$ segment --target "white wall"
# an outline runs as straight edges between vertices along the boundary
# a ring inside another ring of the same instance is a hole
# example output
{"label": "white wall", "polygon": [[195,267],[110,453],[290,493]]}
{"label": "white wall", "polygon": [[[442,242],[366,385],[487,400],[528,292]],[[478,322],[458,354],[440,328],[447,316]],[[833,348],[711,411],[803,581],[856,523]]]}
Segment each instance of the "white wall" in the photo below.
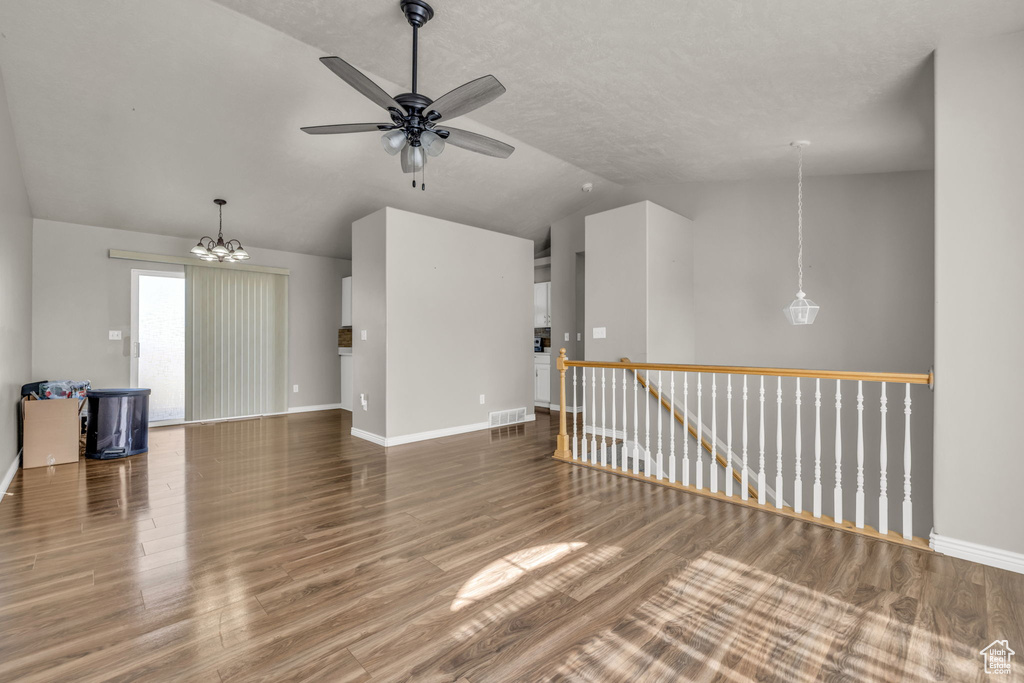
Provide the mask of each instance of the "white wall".
{"label": "white wall", "polygon": [[936,366],[935,531],[941,535],[1024,554],[1024,529],[1020,524],[1020,484],[1024,479],[1020,424],[1024,367],[1021,358],[1024,316],[1020,300],[1024,287],[1024,230],[1024,33],[1014,33],[971,44],[942,46],[936,53],[936,169],[935,320]]}
{"label": "white wall", "polygon": [[[387,434],[386,420],[387,358],[387,303],[385,239],[388,209],[382,209],[353,223],[352,300],[353,354],[353,428],[383,437]],[[365,411],[361,406],[360,395],[368,397]],[[367,331],[367,340],[361,340],[361,331]]]}
{"label": "white wall", "polygon": [[[693,229],[691,221],[648,201],[643,201],[586,217],[585,335],[587,360],[617,361],[624,356],[638,362],[693,362],[695,338],[693,288]],[[607,335],[604,339],[594,339],[594,327],[604,327]]]}
{"label": "white wall", "polygon": [[[353,301],[355,394],[370,392],[370,406],[363,416],[357,404],[354,426],[389,439],[432,431],[484,424],[490,411],[532,406],[532,322],[533,245],[530,241],[451,222],[388,208],[354,224],[353,260],[355,265]],[[386,392],[381,396],[379,358],[385,357]],[[386,416],[383,431],[379,430],[382,400]],[[358,281],[368,272],[376,276],[366,285]],[[384,278],[383,307],[379,285],[381,272]],[[368,341],[360,341],[360,330],[368,329]],[[486,404],[478,402],[481,394],[485,395]],[[378,241],[383,234],[383,254]],[[383,308],[387,319],[379,319]]]}
{"label": "white wall", "polygon": [[16,146],[3,79],[0,74],[0,237],[3,247],[0,251],[0,371],[0,481],[4,478],[17,454],[17,407],[21,385],[30,381],[31,352],[32,244],[32,217]]}
{"label": "white wall", "polygon": [[[185,257],[194,244],[193,240],[36,219],[34,223],[32,270],[32,377],[39,379],[89,379],[95,387],[128,387],[130,378],[131,269],[182,270],[177,266],[109,259],[109,248]],[[289,407],[338,404],[340,399],[340,363],[337,353],[337,333],[341,316],[341,278],[351,273],[350,261],[261,249],[247,245],[252,264],[289,268],[289,385],[299,384],[300,393],[289,393]],[[108,341],[108,330],[123,330],[123,342]],[[197,236],[207,229],[197,226]]]}

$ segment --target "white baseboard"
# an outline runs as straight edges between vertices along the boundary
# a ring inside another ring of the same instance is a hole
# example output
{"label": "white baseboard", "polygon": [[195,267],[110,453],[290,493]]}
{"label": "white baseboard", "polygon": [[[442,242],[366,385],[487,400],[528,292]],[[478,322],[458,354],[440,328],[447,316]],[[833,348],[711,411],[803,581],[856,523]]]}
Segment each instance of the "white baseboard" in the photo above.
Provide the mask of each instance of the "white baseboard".
{"label": "white baseboard", "polygon": [[306,406],[290,407],[287,412],[290,413],[295,413],[312,412],[332,410],[342,409],[342,403],[336,403],[334,404],[314,405]]}
{"label": "white baseboard", "polygon": [[382,446],[387,446],[385,437],[359,429],[353,427],[351,430],[351,435],[358,438],[369,441],[372,443]]}
{"label": "white baseboard", "polygon": [[9,486],[13,480],[19,468],[21,459],[21,451],[19,451],[0,483],[0,502],[3,499]]}
{"label": "white baseboard", "polygon": [[[487,430],[492,428],[489,422],[478,423],[391,437],[385,437],[352,427],[351,435],[385,447],[390,447],[477,431]],[[501,426],[505,427],[512,427],[516,425],[535,421],[536,414],[527,414],[525,421]]]}
{"label": "white baseboard", "polygon": [[1024,574],[1024,554],[953,538],[941,535],[932,530],[929,540],[930,547],[937,552],[970,561],[1006,570]]}

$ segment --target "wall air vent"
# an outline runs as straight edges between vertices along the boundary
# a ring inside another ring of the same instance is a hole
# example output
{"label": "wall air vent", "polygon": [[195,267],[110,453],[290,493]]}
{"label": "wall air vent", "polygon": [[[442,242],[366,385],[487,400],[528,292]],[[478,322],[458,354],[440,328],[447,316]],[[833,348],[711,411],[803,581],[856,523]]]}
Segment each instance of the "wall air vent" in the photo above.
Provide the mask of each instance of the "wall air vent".
{"label": "wall air vent", "polygon": [[525,406],[519,408],[502,411],[497,411],[489,413],[489,424],[491,428],[526,422],[527,410]]}

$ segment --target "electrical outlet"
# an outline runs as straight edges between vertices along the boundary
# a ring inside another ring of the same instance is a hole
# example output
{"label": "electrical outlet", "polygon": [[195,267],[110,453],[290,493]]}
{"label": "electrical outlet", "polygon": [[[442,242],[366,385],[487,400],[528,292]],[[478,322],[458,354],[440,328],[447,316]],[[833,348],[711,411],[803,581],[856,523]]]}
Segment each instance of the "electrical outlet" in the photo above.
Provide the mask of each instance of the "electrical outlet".
{"label": "electrical outlet", "polygon": [[576,341],[578,342],[582,341],[582,334],[578,332],[577,335]]}
{"label": "electrical outlet", "polygon": [[110,330],[108,333],[108,340],[115,340],[117,341],[122,340],[122,330]]}
{"label": "electrical outlet", "polygon": [[484,405],[485,403],[485,395],[480,393],[479,400],[480,405]]}
{"label": "electrical outlet", "polygon": [[606,327],[594,327],[593,330],[593,339],[602,339],[606,338]]}
{"label": "electrical outlet", "polygon": [[363,342],[367,340],[367,331],[365,330],[361,330],[360,333],[360,338]]}
{"label": "electrical outlet", "polygon": [[298,393],[299,391],[299,386],[300,385],[296,384],[294,385],[293,386],[293,393]]}
{"label": "electrical outlet", "polygon": [[565,333],[564,337],[564,341],[568,342],[569,340],[570,342],[570,335],[569,333]]}

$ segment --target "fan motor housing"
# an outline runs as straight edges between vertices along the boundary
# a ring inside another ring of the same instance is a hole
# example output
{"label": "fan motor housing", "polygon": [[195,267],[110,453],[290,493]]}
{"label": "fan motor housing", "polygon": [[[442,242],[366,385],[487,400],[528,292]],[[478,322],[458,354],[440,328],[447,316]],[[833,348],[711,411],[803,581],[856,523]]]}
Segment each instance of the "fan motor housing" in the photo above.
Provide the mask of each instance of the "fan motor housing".
{"label": "fan motor housing", "polygon": [[434,12],[430,5],[422,0],[401,0],[401,7],[410,25],[416,28],[420,28],[433,18]]}

